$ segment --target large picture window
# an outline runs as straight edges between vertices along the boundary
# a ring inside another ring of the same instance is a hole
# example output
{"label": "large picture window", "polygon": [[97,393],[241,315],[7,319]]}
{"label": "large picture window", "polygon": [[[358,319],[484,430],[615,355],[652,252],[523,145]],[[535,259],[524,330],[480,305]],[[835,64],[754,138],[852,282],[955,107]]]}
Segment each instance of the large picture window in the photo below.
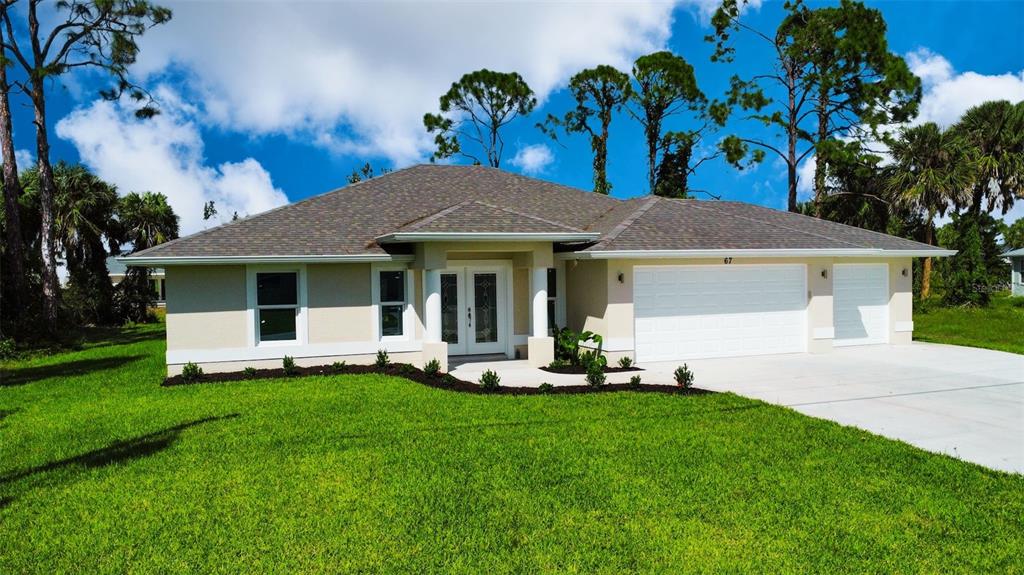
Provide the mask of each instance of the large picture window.
{"label": "large picture window", "polygon": [[256,274],[257,293],[256,317],[259,341],[297,341],[297,317],[299,313],[298,288],[298,274],[294,272],[262,272]]}
{"label": "large picture window", "polygon": [[402,270],[387,270],[379,272],[380,316],[380,336],[385,337],[404,336],[404,313],[406,306],[406,272]]}

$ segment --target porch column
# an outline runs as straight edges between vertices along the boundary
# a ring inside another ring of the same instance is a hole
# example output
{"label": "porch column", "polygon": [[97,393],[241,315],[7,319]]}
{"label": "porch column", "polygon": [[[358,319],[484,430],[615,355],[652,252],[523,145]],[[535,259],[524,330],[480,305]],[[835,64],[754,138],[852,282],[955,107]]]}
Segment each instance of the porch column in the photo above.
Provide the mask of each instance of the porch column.
{"label": "porch column", "polygon": [[422,346],[422,361],[424,366],[432,360],[436,359],[440,364],[441,372],[448,372],[448,362],[447,343],[442,341],[441,290],[441,274],[439,269],[424,269],[425,284],[424,327],[424,340]]}
{"label": "porch column", "polygon": [[554,343],[553,338],[548,336],[547,276],[548,272],[548,267],[533,267],[531,271],[532,313],[532,324],[531,335],[528,339],[528,359],[531,367],[540,367],[548,365],[554,358]]}

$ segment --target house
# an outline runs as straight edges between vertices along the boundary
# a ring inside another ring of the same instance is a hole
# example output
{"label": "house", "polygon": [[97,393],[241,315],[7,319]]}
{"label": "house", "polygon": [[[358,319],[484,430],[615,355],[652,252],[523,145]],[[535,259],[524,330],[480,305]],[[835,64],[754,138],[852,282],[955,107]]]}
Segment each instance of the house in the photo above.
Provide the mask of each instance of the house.
{"label": "house", "polygon": [[[164,307],[166,302],[165,271],[161,268],[154,268],[149,270],[149,282],[155,297],[155,304],[159,307]],[[127,272],[127,267],[117,256],[109,256],[106,261],[108,271],[111,281],[115,286],[123,280]]]}
{"label": "house", "polygon": [[177,374],[185,362],[197,362],[208,372],[279,366],[285,354],[305,366],[341,361],[369,363],[381,348],[395,360],[419,365],[436,358],[445,370],[450,356],[482,354],[526,357],[533,366],[545,365],[553,359],[553,325],[601,333],[610,361],[629,355],[641,363],[695,358],[807,352],[824,353],[837,346],[910,343],[912,332],[912,258],[954,253],[905,239],[740,202],[667,199],[651,196],[622,200],[486,167],[422,165],[400,170],[151,248],[121,259],[126,264],[165,268],[167,281],[167,361],[169,374]]}
{"label": "house", "polygon": [[1024,248],[1013,250],[1002,254],[1011,261],[1011,295],[1016,296],[1024,296]]}

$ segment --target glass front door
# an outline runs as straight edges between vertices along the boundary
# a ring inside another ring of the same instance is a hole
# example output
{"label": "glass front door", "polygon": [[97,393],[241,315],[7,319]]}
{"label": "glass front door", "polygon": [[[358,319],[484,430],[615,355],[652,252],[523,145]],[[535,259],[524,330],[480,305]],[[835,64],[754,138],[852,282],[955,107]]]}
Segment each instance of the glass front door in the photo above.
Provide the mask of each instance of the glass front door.
{"label": "glass front door", "polygon": [[508,327],[506,316],[506,291],[504,270],[478,267],[464,267],[446,270],[441,273],[441,294],[442,340],[449,344],[449,355],[505,353]]}

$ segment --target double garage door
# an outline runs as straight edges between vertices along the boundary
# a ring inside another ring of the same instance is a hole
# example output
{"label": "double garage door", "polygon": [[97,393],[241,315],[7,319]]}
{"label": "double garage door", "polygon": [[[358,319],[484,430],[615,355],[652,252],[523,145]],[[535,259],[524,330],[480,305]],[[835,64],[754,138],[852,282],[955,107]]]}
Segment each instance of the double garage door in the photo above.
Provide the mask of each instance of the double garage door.
{"label": "double garage door", "polygon": [[[644,362],[801,352],[806,351],[808,336],[806,265],[636,266],[634,273],[634,340],[637,361]],[[888,338],[888,277],[886,264],[834,265],[834,305],[835,345],[855,345],[886,342]]]}

